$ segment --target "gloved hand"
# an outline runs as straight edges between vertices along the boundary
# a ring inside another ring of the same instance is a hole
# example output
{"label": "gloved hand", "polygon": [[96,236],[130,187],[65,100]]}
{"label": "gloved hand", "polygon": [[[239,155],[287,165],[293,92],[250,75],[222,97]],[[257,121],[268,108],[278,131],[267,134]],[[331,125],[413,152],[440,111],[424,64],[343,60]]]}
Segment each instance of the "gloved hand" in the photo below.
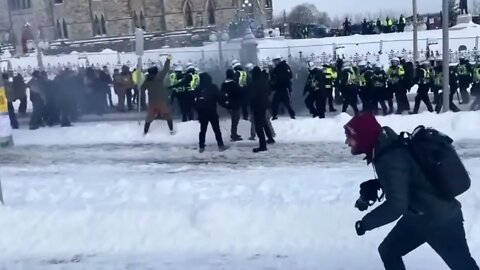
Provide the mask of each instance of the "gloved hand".
{"label": "gloved hand", "polygon": [[362,200],[364,199],[360,198],[356,201],[355,205],[355,209],[356,208],[360,211],[366,211],[368,209],[369,205],[369,203]]}
{"label": "gloved hand", "polygon": [[172,59],[172,55],[170,54],[166,57],[168,58],[166,59],[171,61]]}
{"label": "gloved hand", "polygon": [[364,235],[366,231],[365,229],[362,221],[357,221],[355,225],[356,232],[358,236],[362,236]]}

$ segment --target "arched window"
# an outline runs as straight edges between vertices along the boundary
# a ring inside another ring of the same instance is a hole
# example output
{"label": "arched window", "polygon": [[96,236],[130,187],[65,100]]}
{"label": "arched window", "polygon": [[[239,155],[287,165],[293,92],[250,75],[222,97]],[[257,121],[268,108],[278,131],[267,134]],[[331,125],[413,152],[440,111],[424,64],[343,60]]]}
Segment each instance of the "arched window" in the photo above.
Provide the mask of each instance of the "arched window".
{"label": "arched window", "polygon": [[62,32],[62,28],[59,20],[57,18],[56,25],[56,38],[59,39],[63,38]]}
{"label": "arched window", "polygon": [[133,14],[133,26],[134,28],[138,28],[139,26],[138,21],[138,17],[136,11],[134,11]]}
{"label": "arched window", "polygon": [[140,27],[144,30],[146,30],[146,22],[145,17],[143,13],[143,11],[141,11],[140,14]]}
{"label": "arched window", "polygon": [[31,0],[26,0],[26,4],[25,7],[27,8],[31,8]]}
{"label": "arched window", "polygon": [[265,8],[272,8],[272,0],[265,0]]}
{"label": "arched window", "polygon": [[68,31],[68,27],[66,22],[64,18],[62,23],[63,31],[63,37],[68,39],[69,37]]}
{"label": "arched window", "polygon": [[213,0],[208,0],[207,5],[207,12],[208,24],[210,25],[214,25],[216,24],[215,15],[215,6]]}
{"label": "arched window", "polygon": [[97,15],[95,15],[93,26],[93,32],[94,36],[102,35],[101,34],[100,23]]}
{"label": "arched window", "polygon": [[104,15],[102,15],[101,18],[101,31],[103,35],[106,35],[107,34],[106,21]]}
{"label": "arched window", "polygon": [[189,1],[188,0],[185,4],[184,10],[185,24],[186,27],[192,27],[194,26],[193,19],[193,13],[191,5]]}

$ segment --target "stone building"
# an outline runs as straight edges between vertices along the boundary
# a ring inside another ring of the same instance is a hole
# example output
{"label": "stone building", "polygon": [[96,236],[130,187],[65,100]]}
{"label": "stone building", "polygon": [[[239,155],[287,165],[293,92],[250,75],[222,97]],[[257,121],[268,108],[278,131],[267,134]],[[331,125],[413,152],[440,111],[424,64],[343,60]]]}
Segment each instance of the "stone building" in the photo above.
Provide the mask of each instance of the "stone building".
{"label": "stone building", "polygon": [[16,40],[17,45],[20,40],[26,24],[30,24],[32,29],[40,29],[40,34],[43,39],[50,40],[58,40],[62,39],[77,40],[103,36],[119,36],[132,34],[135,27],[140,27],[151,33],[167,33],[176,31],[218,26],[224,27],[244,16],[252,18],[257,25],[269,25],[272,19],[272,0],[0,0],[0,38],[3,42]]}

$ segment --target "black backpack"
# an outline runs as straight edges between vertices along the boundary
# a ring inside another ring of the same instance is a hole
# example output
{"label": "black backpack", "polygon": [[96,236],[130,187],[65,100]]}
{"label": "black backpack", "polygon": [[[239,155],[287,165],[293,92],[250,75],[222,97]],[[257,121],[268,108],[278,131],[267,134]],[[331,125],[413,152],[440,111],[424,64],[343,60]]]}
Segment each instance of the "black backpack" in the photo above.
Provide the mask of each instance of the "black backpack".
{"label": "black backpack", "polygon": [[380,155],[392,148],[406,147],[415,161],[420,167],[425,176],[432,184],[436,189],[441,197],[447,199],[452,199],[464,193],[470,188],[471,184],[470,176],[457,153],[453,145],[453,139],[446,135],[432,128],[426,128],[423,126],[419,126],[411,133],[402,132],[398,141],[394,143],[383,152]]}

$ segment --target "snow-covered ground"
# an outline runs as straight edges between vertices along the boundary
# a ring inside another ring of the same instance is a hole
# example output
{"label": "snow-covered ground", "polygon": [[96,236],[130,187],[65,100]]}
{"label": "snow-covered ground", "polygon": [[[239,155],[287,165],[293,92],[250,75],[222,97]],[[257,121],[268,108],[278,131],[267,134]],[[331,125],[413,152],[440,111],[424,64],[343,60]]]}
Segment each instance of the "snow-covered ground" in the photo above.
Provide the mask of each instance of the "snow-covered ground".
{"label": "snow-covered ground", "polygon": [[[280,38],[259,39],[258,52],[259,59],[263,60],[280,55],[284,57],[290,56],[299,58],[301,52],[304,57],[314,56],[319,57],[324,53],[328,55],[333,53],[333,45],[343,47],[336,52],[340,55],[344,54],[347,58],[357,54],[361,56],[370,53],[369,61],[377,61],[375,54],[381,50],[385,53],[379,60],[383,65],[388,65],[388,57],[384,57],[391,51],[398,52],[413,50],[412,32],[396,33],[374,35],[358,35],[343,37],[336,37],[317,39],[292,40]],[[121,64],[127,64],[134,67],[137,61],[137,57],[134,52],[118,52],[108,49],[98,53],[87,53],[75,52],[68,55],[44,56],[44,65],[52,67],[78,65],[85,65],[87,58],[89,63],[98,66],[108,65],[112,68]],[[174,62],[184,65],[189,62],[199,63],[203,58],[207,66],[218,61],[219,56],[217,43],[209,43],[202,47],[170,48],[146,51],[143,59],[146,66],[158,63],[161,55],[170,54],[174,55]],[[461,45],[465,45],[470,51],[474,48],[480,34],[480,26],[472,23],[458,25],[450,29],[450,48],[455,52]],[[30,70],[37,66],[36,54],[20,58],[13,58],[7,53],[2,56],[2,68],[7,69],[7,61],[11,62],[12,67],[16,70],[20,69]],[[419,50],[426,50],[428,41],[433,42],[437,41],[439,45],[433,45],[431,49],[441,51],[442,30],[419,31]],[[223,57],[228,61],[239,57],[240,40],[235,40],[231,42],[223,42]]]}
{"label": "snow-covered ground", "polygon": [[[376,248],[391,226],[368,233],[363,237],[356,237],[353,224],[363,216],[352,207],[358,196],[358,184],[373,176],[373,171],[358,157],[352,157],[344,144],[343,125],[350,117],[342,114],[334,118],[321,120],[317,119],[280,120],[275,122],[278,144],[271,147],[268,153],[256,155],[250,152],[256,143],[244,142],[232,145],[230,150],[222,153],[215,151],[212,133],[207,134],[210,147],[204,155],[196,152],[198,123],[178,124],[176,136],[168,135],[165,123],[155,122],[149,136],[143,137],[136,122],[89,124],[82,124],[69,129],[47,128],[36,131],[19,130],[14,133],[15,147],[0,153],[0,170],[6,205],[0,208],[0,268],[5,269],[243,269],[374,269],[383,269]],[[474,256],[480,255],[480,187],[475,182],[480,176],[479,112],[453,114],[379,117],[380,122],[397,130],[412,130],[418,123],[436,127],[452,136],[474,180],[472,190],[460,198],[465,214],[467,234]],[[406,257],[407,269],[413,269],[448,269],[431,249],[423,247]],[[243,137],[249,136],[248,123],[242,121],[240,130]],[[222,122],[223,136],[228,138],[229,122]]]}

